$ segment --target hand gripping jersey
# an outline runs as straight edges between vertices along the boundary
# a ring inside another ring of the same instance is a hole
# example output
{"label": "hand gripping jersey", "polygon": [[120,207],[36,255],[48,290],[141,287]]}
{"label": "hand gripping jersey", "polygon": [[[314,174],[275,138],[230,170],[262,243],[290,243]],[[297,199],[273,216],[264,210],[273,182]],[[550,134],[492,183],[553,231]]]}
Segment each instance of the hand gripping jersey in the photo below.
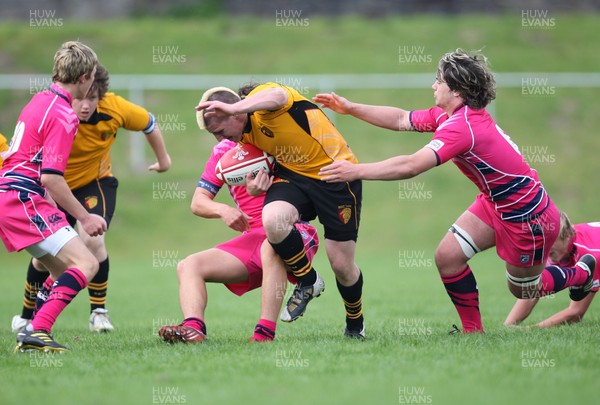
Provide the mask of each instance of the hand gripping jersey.
{"label": "hand gripping jersey", "polygon": [[109,92],[99,102],[96,110],[86,122],[80,122],[78,134],[73,144],[65,175],[65,179],[71,189],[76,189],[87,185],[96,179],[112,175],[111,168],[110,149],[114,142],[119,128],[123,128],[132,131],[143,131],[150,134],[156,125],[154,117],[145,109],[128,101],[121,97]]}
{"label": "hand gripping jersey", "polygon": [[288,98],[287,104],[275,111],[262,110],[249,114],[248,124],[244,130],[243,142],[251,143],[275,157],[279,164],[296,173],[315,179],[319,179],[318,170],[336,160],[347,160],[353,163],[358,162],[346,141],[324,113],[313,103],[301,95],[294,89],[274,83],[266,83],[256,87],[248,96],[255,94],[266,89],[278,87],[283,89],[287,92]]}

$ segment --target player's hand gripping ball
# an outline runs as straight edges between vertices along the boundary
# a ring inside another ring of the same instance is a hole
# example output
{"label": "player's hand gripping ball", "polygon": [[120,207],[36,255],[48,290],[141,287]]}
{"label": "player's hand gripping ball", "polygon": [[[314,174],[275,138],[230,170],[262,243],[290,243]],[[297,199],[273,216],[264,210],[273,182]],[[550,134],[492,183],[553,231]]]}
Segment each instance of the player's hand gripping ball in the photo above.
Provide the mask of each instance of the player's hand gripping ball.
{"label": "player's hand gripping ball", "polygon": [[255,146],[251,144],[239,144],[234,148],[229,150],[222,156],[216,166],[215,170],[217,177],[229,185],[234,186],[242,186],[246,184],[246,176],[250,171],[255,175],[263,168],[266,173],[272,172],[275,158]]}

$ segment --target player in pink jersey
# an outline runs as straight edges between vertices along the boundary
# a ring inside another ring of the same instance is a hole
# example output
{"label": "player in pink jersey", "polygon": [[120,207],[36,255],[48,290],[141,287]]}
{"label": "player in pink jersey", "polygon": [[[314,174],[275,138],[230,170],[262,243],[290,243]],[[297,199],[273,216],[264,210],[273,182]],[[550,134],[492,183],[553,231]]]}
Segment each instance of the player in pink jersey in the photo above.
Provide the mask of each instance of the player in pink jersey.
{"label": "player in pink jersey", "polygon": [[79,42],[71,41],[63,44],[55,54],[52,76],[53,83],[49,89],[36,94],[21,112],[8,150],[3,153],[4,162],[0,174],[0,237],[9,252],[26,250],[46,267],[50,274],[38,296],[41,306],[28,327],[17,334],[17,350],[65,351],[65,347],[57,343],[50,335],[53,324],[60,313],[97,272],[98,262],[66,220],[65,216],[56,206],[55,202],[80,221],[85,232],[92,236],[101,235],[106,229],[106,223],[102,217],[89,214],[73,195],[63,177],[71,147],[78,128],[78,118],[71,107],[72,99],[84,97],[93,82],[98,59],[92,49]]}
{"label": "player in pink jersey", "polygon": [[[572,266],[586,254],[590,254],[595,257],[596,261],[600,260],[600,222],[585,223],[573,225],[565,213],[561,211],[560,234],[550,251],[548,265],[561,266]],[[592,294],[585,294],[581,288],[571,288],[570,293],[571,302],[567,308],[536,324],[540,327],[549,327],[564,324],[578,323],[583,318],[600,286],[600,267],[596,267],[593,280]],[[526,319],[538,302],[539,298],[531,299],[518,299],[504,322],[506,326],[518,324]],[[565,279],[571,274],[565,273]]]}
{"label": "player in pink jersey", "polygon": [[[192,213],[205,218],[221,218],[227,226],[243,234],[213,248],[190,255],[178,264],[179,292],[180,304],[184,319],[180,325],[165,325],[159,331],[160,338],[169,343],[193,343],[203,341],[206,335],[204,316],[207,300],[206,282],[222,283],[233,293],[240,296],[249,291],[262,286],[261,315],[251,340],[258,341],[274,340],[277,316],[282,304],[287,282],[285,264],[275,253],[267,241],[261,215],[265,197],[264,191],[270,184],[258,184],[249,177],[246,186],[228,186],[236,208],[213,200],[224,183],[215,175],[215,168],[220,158],[229,150],[235,147],[236,143],[228,140],[219,135],[213,134],[219,143],[214,147],[210,158],[206,164],[192,200]],[[318,240],[315,228],[306,223],[295,223],[296,228],[302,236],[308,257],[312,259],[318,248]],[[239,102],[239,96],[231,90],[217,87],[209,90],[203,95],[203,99],[219,99],[225,102]],[[205,129],[203,118],[199,113],[198,122],[201,129]]]}
{"label": "player in pink jersey", "polygon": [[[313,100],[339,113],[349,114],[377,126],[400,131],[434,132],[433,139],[424,147],[413,154],[394,157],[377,163],[360,164],[338,161],[320,170],[322,180],[330,182],[350,181],[355,179],[374,180],[408,179],[451,160],[480,190],[473,204],[457,219],[439,245],[435,253],[435,261],[445,287],[460,316],[463,333],[483,332],[479,306],[479,295],[475,278],[468,264],[469,259],[479,252],[495,246],[500,258],[506,262],[506,273],[509,291],[518,298],[530,298],[551,294],[567,287],[584,286],[580,291],[582,295],[590,292],[596,261],[592,255],[584,255],[574,267],[544,266],[559,230],[559,212],[547,194],[535,171],[524,160],[517,147],[484,109],[496,96],[495,81],[484,56],[477,54],[471,55],[459,49],[443,56],[439,63],[435,81],[432,86],[436,106],[428,110],[408,111],[399,108],[352,103],[334,93],[316,95]],[[562,276],[563,272],[570,274],[565,283]]]}

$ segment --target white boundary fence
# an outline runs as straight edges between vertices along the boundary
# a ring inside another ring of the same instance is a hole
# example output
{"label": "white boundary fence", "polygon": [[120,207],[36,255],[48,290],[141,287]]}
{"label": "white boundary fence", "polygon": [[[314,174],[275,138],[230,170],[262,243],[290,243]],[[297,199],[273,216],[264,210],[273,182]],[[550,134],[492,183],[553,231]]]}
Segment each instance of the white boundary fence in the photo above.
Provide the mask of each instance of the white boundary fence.
{"label": "white boundary fence", "polygon": [[[144,92],[151,90],[165,91],[170,90],[196,90],[201,91],[216,86],[226,86],[235,89],[242,85],[251,81],[256,82],[276,81],[293,87],[297,85],[319,92],[327,92],[338,89],[428,89],[433,83],[434,73],[392,73],[388,74],[337,74],[239,75],[179,74],[110,74],[110,89],[128,91],[128,99],[137,104],[144,106]],[[551,73],[545,72],[513,72],[509,73],[495,73],[498,88],[519,88],[523,89],[540,88],[600,88],[600,72],[583,73],[579,72]],[[51,82],[49,75],[29,74],[0,74],[0,90],[27,90],[32,94],[49,86]],[[131,165],[136,170],[144,170],[146,165],[142,137],[132,136],[130,148]],[[493,115],[493,104],[490,111]]]}

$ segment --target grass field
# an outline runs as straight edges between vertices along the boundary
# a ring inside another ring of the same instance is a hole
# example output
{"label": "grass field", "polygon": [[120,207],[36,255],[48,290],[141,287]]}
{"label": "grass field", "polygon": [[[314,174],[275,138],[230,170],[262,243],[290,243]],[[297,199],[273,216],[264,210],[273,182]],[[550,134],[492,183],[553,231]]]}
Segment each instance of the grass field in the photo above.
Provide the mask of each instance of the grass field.
{"label": "grass field", "polygon": [[[315,264],[324,276],[327,288],[323,296],[311,303],[306,315],[294,324],[278,324],[277,342],[260,346],[246,343],[259,314],[259,290],[238,298],[219,285],[209,285],[209,305],[206,317],[209,339],[201,346],[165,346],[156,335],[159,325],[180,321],[175,263],[194,251],[205,249],[235,234],[220,222],[197,219],[189,211],[190,198],[213,140],[197,132],[192,109],[200,95],[193,91],[146,92],[146,106],[156,114],[176,114],[180,130],[164,132],[173,161],[173,169],[163,175],[134,173],[127,163],[127,142],[120,138],[113,149],[113,162],[120,181],[118,210],[108,235],[111,266],[108,306],[117,331],[109,335],[91,335],[87,328],[88,306],[84,292],[59,318],[53,334],[73,350],[63,355],[13,354],[14,338],[7,325],[19,310],[28,255],[0,253],[3,291],[0,295],[0,404],[39,400],[41,391],[64,389],[66,399],[44,395],[44,404],[244,403],[338,403],[529,404],[594,403],[600,319],[594,303],[582,324],[548,330],[503,328],[502,323],[513,301],[505,285],[503,264],[491,250],[471,260],[481,294],[481,309],[487,333],[482,336],[450,336],[446,334],[458,319],[433,266],[433,251],[451,223],[472,201],[477,190],[449,164],[406,182],[368,182],[364,186],[363,220],[356,258],[365,275],[364,307],[368,338],[364,343],[343,340],[343,308],[323,251],[317,255]],[[499,17],[421,17],[377,20],[311,18],[308,28],[283,29],[270,20],[215,18],[201,21],[148,19],[97,23],[66,22],[60,29],[32,28],[26,24],[10,23],[0,25],[0,66],[3,73],[49,73],[53,52],[63,40],[78,38],[92,45],[111,73],[208,73],[262,74],[432,72],[440,55],[457,47],[484,49],[497,72],[594,72],[600,65],[600,57],[594,46],[599,18],[594,15],[557,15],[554,29],[523,28],[519,14]],[[598,182],[596,88],[562,89],[551,96],[526,96],[520,89],[500,89],[494,107],[499,123],[538,164],[536,168],[554,200],[577,222],[596,221]],[[429,135],[389,133],[344,116],[335,116],[336,123],[362,162],[367,162],[414,151],[427,142]],[[431,89],[416,91],[335,89],[341,94],[362,102],[424,108],[431,104]],[[30,95],[0,90],[0,132],[10,134],[19,111]],[[566,306],[569,298],[564,294],[544,299],[526,324],[538,321]],[[153,46],[177,46],[187,62],[176,64],[152,64]],[[433,61],[427,64],[399,63],[399,46],[421,46]],[[170,198],[155,198],[154,190],[166,187],[179,191]],[[416,189],[418,197],[408,197]]]}

